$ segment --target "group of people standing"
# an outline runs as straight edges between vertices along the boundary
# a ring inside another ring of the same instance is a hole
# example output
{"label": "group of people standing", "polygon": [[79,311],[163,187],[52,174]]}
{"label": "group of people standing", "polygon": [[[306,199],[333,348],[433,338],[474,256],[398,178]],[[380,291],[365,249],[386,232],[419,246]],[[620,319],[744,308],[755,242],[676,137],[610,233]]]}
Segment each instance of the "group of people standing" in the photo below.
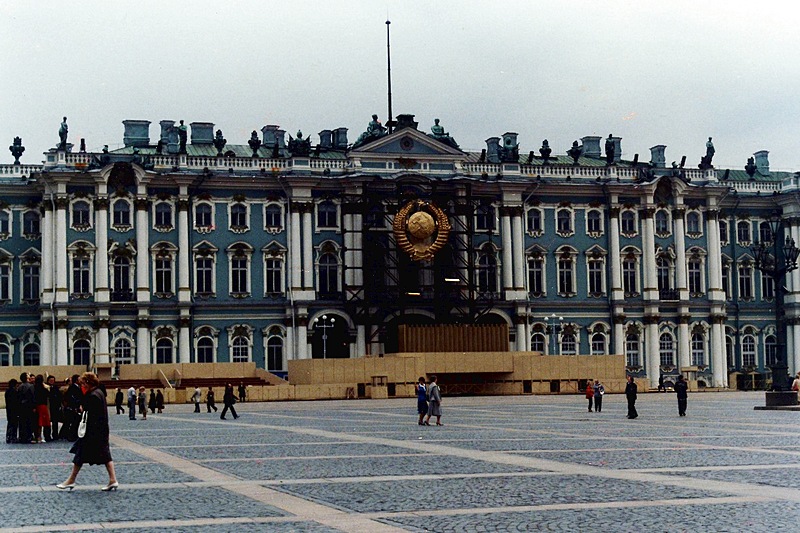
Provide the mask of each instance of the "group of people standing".
{"label": "group of people standing", "polygon": [[[588,380],[587,386],[585,390],[585,397],[588,401],[588,411],[592,413],[594,401],[594,412],[602,412],[602,399],[605,393],[604,386],[597,380]],[[636,419],[638,415],[635,404],[638,394],[638,387],[632,376],[627,376],[627,381],[625,392],[628,408],[627,418],[632,419]],[[681,374],[673,387],[677,395],[679,416],[686,416],[686,411],[688,395],[688,385],[683,376]],[[664,383],[659,382],[659,392]]]}
{"label": "group of people standing", "polygon": [[[219,419],[226,420],[226,414],[229,410],[235,419],[239,418],[234,406],[237,401],[232,384],[226,383],[223,398],[224,407]],[[206,395],[205,401],[208,413],[215,412],[218,410],[215,403],[215,394],[213,388],[209,385]],[[201,413],[200,404],[202,400],[202,392],[198,385],[194,390],[193,394],[190,398],[195,406],[194,413]],[[246,390],[243,384],[239,386],[239,401],[245,401],[246,395]]]}
{"label": "group of people standing", "polygon": [[[141,385],[138,389],[133,384],[127,391],[127,401],[130,420],[136,420],[136,407],[138,406],[140,414],[143,420],[147,420],[147,415],[148,407],[151,413],[163,413],[164,406],[165,402],[162,390],[150,389],[149,399],[145,387]],[[117,415],[124,414],[123,404],[126,394],[124,394],[120,388],[116,388],[115,405]]]}
{"label": "group of people standing", "polygon": [[441,419],[441,392],[437,382],[437,376],[433,375],[429,384],[426,385],[426,381],[424,377],[420,377],[416,386],[418,405],[419,425],[430,425],[430,420],[432,416],[436,416],[436,426],[442,426]]}
{"label": "group of people standing", "polygon": [[5,395],[7,422],[6,443],[39,443],[62,439],[76,441],[81,397],[77,374],[64,381],[65,389],[63,393],[54,376],[33,375],[23,372],[20,376],[20,380],[10,379]]}

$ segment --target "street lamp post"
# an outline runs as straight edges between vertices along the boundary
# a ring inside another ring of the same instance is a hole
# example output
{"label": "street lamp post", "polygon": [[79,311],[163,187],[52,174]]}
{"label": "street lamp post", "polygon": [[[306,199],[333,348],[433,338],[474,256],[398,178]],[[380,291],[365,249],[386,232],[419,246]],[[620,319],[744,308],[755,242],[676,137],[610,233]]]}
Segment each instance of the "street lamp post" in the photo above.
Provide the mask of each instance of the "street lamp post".
{"label": "street lamp post", "polygon": [[321,328],[323,333],[322,335],[323,345],[323,359],[326,359],[327,355],[327,329],[334,327],[335,318],[331,317],[330,318],[326,315],[322,315],[320,322],[320,316],[314,319],[314,328]]}
{"label": "street lamp post", "polygon": [[755,259],[755,268],[773,280],[775,304],[775,325],[776,329],[777,351],[774,364],[770,365],[773,381],[772,392],[767,392],[766,406],[791,405],[796,404],[796,394],[788,389],[787,377],[788,373],[788,365],[786,345],[786,325],[783,315],[784,298],[785,294],[784,281],[786,274],[798,268],[797,262],[800,251],[791,237],[787,235],[783,241],[783,246],[779,246],[781,241],[778,236],[780,232],[784,227],[780,214],[776,211],[771,216],[769,222],[772,235],[772,243],[755,241],[751,247],[751,251]]}
{"label": "street lamp post", "polygon": [[554,313],[549,316],[545,316],[544,319],[547,325],[546,328],[551,340],[551,350],[550,355],[555,355],[556,349],[556,337],[557,333],[561,331],[563,323],[563,317],[557,315]]}

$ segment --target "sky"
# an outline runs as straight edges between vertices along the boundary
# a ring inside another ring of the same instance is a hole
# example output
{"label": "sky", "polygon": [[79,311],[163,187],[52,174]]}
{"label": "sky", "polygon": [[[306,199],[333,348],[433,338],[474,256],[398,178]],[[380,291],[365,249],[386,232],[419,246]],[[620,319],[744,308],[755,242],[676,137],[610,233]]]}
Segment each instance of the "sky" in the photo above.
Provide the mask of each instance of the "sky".
{"label": "sky", "polygon": [[[80,2],[0,0],[0,147],[20,136],[26,148],[22,163],[40,163],[43,152],[57,144],[61,116],[68,116],[71,143],[85,137],[89,151],[122,145],[124,119],[151,120],[150,141],[158,140],[160,119],[214,122],[231,144],[245,144],[252,131],[273,123],[294,135],[298,128],[316,144],[319,130],[347,127],[350,143],[365,129],[373,113],[387,121],[386,20],[390,18],[393,112],[415,114],[421,130],[428,131],[435,117],[465,150],[481,150],[489,137],[517,131],[521,154],[538,149],[545,138],[556,153],[565,153],[576,139],[590,135],[622,137],[622,157],[650,161],[650,146],[665,144],[667,162],[687,156],[687,166],[697,166],[709,136],[714,137],[716,167],[741,169],[754,151],[768,150],[772,170],[800,171],[799,25],[800,5],[787,1],[630,1],[448,0],[206,1],[139,0],[135,2],[85,0]],[[14,162],[9,152],[2,148],[0,163]]]}

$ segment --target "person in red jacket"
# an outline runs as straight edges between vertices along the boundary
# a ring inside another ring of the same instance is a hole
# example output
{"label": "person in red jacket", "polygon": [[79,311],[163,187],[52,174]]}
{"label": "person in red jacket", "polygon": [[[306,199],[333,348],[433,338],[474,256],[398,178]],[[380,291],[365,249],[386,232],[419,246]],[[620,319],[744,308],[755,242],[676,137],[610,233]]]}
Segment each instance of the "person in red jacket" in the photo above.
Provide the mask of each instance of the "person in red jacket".
{"label": "person in red jacket", "polygon": [[594,393],[593,384],[592,380],[588,380],[587,385],[585,392],[585,396],[588,401],[588,412],[592,412],[593,401]]}

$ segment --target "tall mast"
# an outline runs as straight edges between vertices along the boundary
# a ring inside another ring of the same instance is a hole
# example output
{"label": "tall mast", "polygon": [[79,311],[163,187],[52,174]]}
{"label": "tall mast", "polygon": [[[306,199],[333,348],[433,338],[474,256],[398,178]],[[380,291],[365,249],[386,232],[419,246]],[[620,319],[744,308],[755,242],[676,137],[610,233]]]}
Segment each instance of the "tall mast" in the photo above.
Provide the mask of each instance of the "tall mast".
{"label": "tall mast", "polygon": [[388,87],[388,117],[387,121],[388,133],[392,132],[393,119],[392,108],[391,76],[391,66],[390,43],[390,22],[387,18],[386,24],[387,30],[387,65]]}

